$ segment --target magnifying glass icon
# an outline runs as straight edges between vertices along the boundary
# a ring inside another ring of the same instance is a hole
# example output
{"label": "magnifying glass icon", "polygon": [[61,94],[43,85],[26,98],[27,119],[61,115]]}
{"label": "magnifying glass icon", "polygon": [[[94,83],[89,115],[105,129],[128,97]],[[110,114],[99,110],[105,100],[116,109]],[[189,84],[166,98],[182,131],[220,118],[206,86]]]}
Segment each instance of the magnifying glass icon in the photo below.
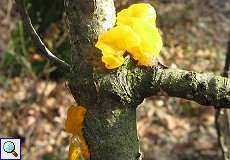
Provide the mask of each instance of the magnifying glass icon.
{"label": "magnifying glass icon", "polygon": [[8,141],[3,144],[3,148],[6,153],[10,153],[13,154],[16,158],[18,155],[15,150],[15,144],[13,143],[14,142]]}

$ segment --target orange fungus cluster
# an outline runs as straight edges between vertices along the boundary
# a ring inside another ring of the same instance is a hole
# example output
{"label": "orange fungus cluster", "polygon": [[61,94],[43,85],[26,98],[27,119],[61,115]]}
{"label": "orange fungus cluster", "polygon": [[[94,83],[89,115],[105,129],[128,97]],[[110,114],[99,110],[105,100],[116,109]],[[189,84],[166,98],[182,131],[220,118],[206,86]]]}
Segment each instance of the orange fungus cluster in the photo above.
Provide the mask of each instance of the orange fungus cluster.
{"label": "orange fungus cluster", "polygon": [[85,108],[81,106],[71,106],[68,110],[67,114],[67,118],[65,128],[66,132],[70,133],[73,135],[71,139],[71,143],[70,143],[68,159],[71,160],[83,160],[81,159],[87,160],[90,158],[90,154],[88,150],[88,147],[83,136],[83,132],[82,131],[84,119],[86,111],[86,108]]}

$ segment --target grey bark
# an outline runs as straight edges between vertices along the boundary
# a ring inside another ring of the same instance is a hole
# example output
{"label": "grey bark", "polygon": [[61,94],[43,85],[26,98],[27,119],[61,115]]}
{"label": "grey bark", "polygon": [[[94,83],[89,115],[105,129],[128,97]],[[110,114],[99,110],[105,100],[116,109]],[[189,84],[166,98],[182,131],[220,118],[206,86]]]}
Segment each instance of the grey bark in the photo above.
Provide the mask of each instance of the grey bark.
{"label": "grey bark", "polygon": [[178,97],[183,98],[194,101],[200,104],[208,106],[216,106],[216,108],[230,108],[230,80],[226,78],[220,76],[216,76],[212,73],[199,73],[195,72],[176,69],[164,69],[157,67],[147,68],[143,68],[137,67],[131,62],[127,62],[127,64],[119,69],[115,72],[109,74],[105,73],[101,73],[98,77],[98,82],[100,87],[103,91],[108,93],[112,93],[121,99],[122,103],[135,104],[139,104],[145,97],[154,96],[162,96],[166,95],[172,97]]}

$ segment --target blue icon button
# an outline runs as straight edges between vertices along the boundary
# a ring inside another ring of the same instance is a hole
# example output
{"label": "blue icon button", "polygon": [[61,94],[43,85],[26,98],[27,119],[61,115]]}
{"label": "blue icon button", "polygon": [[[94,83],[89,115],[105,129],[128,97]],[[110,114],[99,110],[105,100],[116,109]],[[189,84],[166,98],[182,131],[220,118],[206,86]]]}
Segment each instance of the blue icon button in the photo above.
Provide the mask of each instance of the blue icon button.
{"label": "blue icon button", "polygon": [[21,150],[22,152],[21,147],[21,140],[17,138],[0,138],[0,160],[20,160],[22,159]]}
{"label": "blue icon button", "polygon": [[16,158],[18,156],[17,152],[15,150],[15,145],[12,141],[8,141],[3,144],[3,148],[5,152],[10,153],[14,155]]}

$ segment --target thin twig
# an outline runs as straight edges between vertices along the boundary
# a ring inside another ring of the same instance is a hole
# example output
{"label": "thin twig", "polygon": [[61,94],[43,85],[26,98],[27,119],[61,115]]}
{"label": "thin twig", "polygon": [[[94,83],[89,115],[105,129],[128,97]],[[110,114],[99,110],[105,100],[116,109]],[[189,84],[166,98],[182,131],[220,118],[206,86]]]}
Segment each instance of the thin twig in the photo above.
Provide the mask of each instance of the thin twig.
{"label": "thin twig", "polygon": [[32,24],[29,16],[26,10],[26,9],[25,5],[24,0],[15,0],[16,3],[22,19],[24,24],[24,26],[26,30],[30,35],[33,42],[36,47],[40,52],[40,54],[47,58],[48,59],[55,64],[67,70],[70,70],[70,65],[65,62],[54,55],[44,44],[35,30]]}

